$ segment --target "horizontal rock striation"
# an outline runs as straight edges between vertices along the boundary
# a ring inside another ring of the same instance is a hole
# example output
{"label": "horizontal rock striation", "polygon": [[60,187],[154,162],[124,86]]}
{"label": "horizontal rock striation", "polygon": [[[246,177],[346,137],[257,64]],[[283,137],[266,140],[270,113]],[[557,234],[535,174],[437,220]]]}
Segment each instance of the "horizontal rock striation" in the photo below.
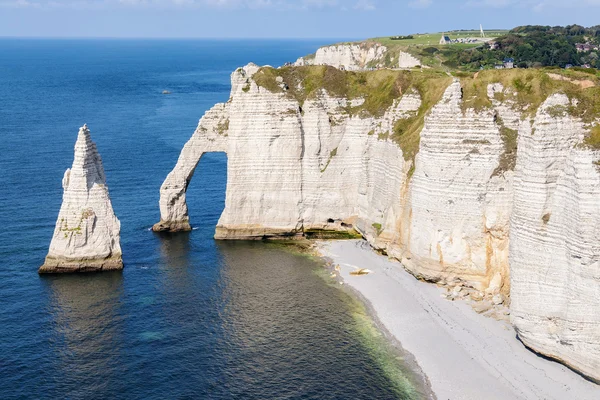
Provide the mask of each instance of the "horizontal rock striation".
{"label": "horizontal rock striation", "polygon": [[[452,280],[466,281],[480,290],[488,289],[491,279],[507,281],[507,254],[508,225],[511,208],[510,185],[512,176],[510,172],[505,176],[495,176],[494,172],[498,165],[498,155],[502,152],[503,144],[496,118],[496,111],[492,109],[477,113],[470,108],[464,112],[461,107],[462,95],[460,81],[455,81],[447,90],[441,102],[436,105],[427,118],[421,134],[421,145],[410,187],[405,237],[401,240],[392,243],[388,252],[402,259],[403,265],[416,275],[432,281],[442,280],[452,284]],[[497,294],[500,288],[496,286],[491,289]]]}
{"label": "horizontal rock striation", "polygon": [[[465,286],[476,298],[511,304],[512,320],[522,341],[534,350],[564,362],[593,379],[600,379],[600,246],[600,189],[599,152],[582,144],[591,126],[568,112],[578,101],[559,93],[548,96],[537,111],[519,106],[520,97],[499,83],[483,84],[483,106],[467,106],[479,99],[464,99],[464,86],[458,79],[441,88],[442,97],[431,96],[422,81],[413,87],[405,86],[403,74],[393,83],[403,87],[381,113],[373,108],[375,92],[362,97],[337,95],[321,89],[303,97],[302,83],[293,82],[294,67],[283,70],[282,75],[264,74],[253,64],[233,72],[231,98],[206,113],[161,189],[161,221],[154,229],[175,231],[190,228],[184,192],[204,151],[225,151],[228,156],[228,178],[225,208],[216,228],[216,239],[256,239],[322,235],[349,235],[355,228],[376,248],[399,260],[416,277],[453,286]],[[323,81],[341,78],[322,66],[312,72],[323,73]],[[304,66],[298,72],[319,82]],[[367,73],[347,73],[354,81]],[[270,75],[274,82],[264,82]]]}
{"label": "horizontal rock striation", "polygon": [[600,381],[600,174],[593,162],[600,159],[600,153],[579,146],[586,132],[584,125],[566,114],[556,115],[552,110],[559,106],[571,106],[568,96],[558,94],[548,98],[538,111],[532,125],[528,120],[520,132],[514,188],[514,211],[511,217],[510,246],[511,282],[511,318],[521,340],[528,346],[538,352],[561,361],[590,377]]}
{"label": "horizontal rock striation", "polygon": [[123,265],[120,244],[120,223],[114,214],[107,187],[102,162],[86,124],[79,131],[75,147],[74,161],[71,168],[66,170],[62,183],[64,191],[63,200],[50,246],[45,262],[39,269],[39,273],[91,272],[122,269]]}

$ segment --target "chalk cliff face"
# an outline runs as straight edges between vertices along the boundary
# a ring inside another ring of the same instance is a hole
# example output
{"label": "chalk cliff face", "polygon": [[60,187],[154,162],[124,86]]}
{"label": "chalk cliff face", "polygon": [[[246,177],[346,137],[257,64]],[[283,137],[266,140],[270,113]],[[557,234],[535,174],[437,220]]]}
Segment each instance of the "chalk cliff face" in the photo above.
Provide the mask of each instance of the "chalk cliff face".
{"label": "chalk cliff face", "polygon": [[327,65],[348,70],[360,70],[368,68],[388,67],[401,68],[410,68],[421,65],[421,61],[409,54],[401,51],[396,54],[388,54],[388,48],[378,43],[363,42],[352,44],[341,44],[323,47],[319,48],[313,57],[302,57],[297,60],[295,66],[318,65]]}
{"label": "chalk cliff face", "polygon": [[[323,90],[318,95],[299,101],[286,93],[290,86],[280,76],[277,81],[281,91],[268,90],[253,78],[259,67],[252,64],[233,73],[231,97],[227,103],[218,104],[205,114],[161,190],[161,221],[154,229],[172,231],[190,229],[184,193],[203,152],[224,151],[228,156],[228,177],[225,209],[217,226],[216,239],[261,239],[358,230],[374,247],[399,260],[414,275],[432,281],[465,286],[496,302],[510,302],[513,322],[522,341],[535,350],[565,362],[592,378],[600,379],[600,202],[600,173],[593,161],[600,159],[600,153],[581,145],[589,128],[575,117],[557,111],[557,105],[566,109],[572,100],[561,94],[551,95],[529,119],[509,100],[498,101],[508,92],[500,83],[487,86],[490,108],[466,108],[460,81],[455,80],[446,89],[441,99],[429,109],[424,119],[417,154],[413,161],[389,135],[401,121],[411,121],[427,105],[420,92],[406,89],[381,116],[347,113],[348,109],[362,104],[366,99],[336,97]],[[518,153],[511,147],[518,135]]]}
{"label": "chalk cliff face", "polygon": [[62,183],[64,191],[63,200],[50,246],[45,262],[39,269],[40,273],[87,272],[89,271],[116,270],[123,268],[120,244],[120,223],[113,211],[106,183],[102,161],[95,144],[91,139],[89,129],[84,125],[79,131],[75,147],[74,161],[71,168],[66,170]]}
{"label": "chalk cliff face", "polygon": [[421,143],[403,214],[404,223],[398,238],[387,245],[388,253],[399,258],[410,271],[429,280],[456,281],[466,281],[480,290],[491,289],[490,294],[498,294],[502,286],[508,284],[507,248],[509,218],[511,210],[511,194],[512,170],[503,175],[494,173],[499,164],[499,156],[502,152],[503,143],[496,120],[496,111],[492,109],[478,113],[469,108],[465,113],[461,108],[462,96],[460,82],[456,81],[447,90],[441,102],[436,105],[426,119],[424,128],[421,134]]}
{"label": "chalk cliff face", "polygon": [[514,180],[514,211],[511,217],[510,246],[512,321],[524,343],[535,350],[565,363],[591,377],[600,380],[600,172],[593,162],[600,159],[600,154],[579,146],[586,132],[583,124],[564,113],[556,115],[555,108],[571,106],[566,95],[553,95],[540,107],[532,124],[528,121],[524,123],[519,136],[519,151]]}

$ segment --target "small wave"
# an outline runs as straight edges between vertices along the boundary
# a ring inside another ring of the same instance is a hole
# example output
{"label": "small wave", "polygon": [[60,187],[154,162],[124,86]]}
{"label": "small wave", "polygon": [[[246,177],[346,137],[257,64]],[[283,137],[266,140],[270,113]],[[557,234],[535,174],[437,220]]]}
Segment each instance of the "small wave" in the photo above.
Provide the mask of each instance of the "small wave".
{"label": "small wave", "polygon": [[192,230],[197,230],[200,228],[198,227],[193,227]]}

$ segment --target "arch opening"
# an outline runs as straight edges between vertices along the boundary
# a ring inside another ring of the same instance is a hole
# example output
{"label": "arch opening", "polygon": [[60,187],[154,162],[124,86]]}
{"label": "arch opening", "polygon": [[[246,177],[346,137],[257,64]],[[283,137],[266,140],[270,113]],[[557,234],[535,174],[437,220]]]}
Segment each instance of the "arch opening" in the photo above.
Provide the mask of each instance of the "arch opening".
{"label": "arch opening", "polygon": [[192,229],[202,231],[208,235],[214,235],[217,224],[225,207],[225,203],[227,183],[227,167],[228,161],[226,152],[206,152],[201,157],[193,173],[187,181],[188,184],[185,192],[190,224]]}

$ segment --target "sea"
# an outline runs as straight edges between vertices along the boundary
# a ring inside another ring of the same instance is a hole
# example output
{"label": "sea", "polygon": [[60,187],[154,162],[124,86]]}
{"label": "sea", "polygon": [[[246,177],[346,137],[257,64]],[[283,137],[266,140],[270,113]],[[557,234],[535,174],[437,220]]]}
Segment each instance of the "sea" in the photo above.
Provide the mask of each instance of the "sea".
{"label": "sea", "polygon": [[[149,230],[159,219],[159,188],[206,109],[229,98],[231,72],[247,63],[280,66],[333,40],[191,40],[26,39],[0,38],[0,399],[420,399],[424,393],[405,357],[386,339],[360,301],[330,278],[323,261],[278,243],[248,242],[218,242],[213,239],[216,223],[224,207],[227,167],[226,154],[206,154],[202,159],[187,193],[193,232],[159,236]],[[37,271],[47,253],[62,199],[61,177],[73,162],[73,149],[79,127],[86,122],[101,154],[114,210],[121,223],[121,242],[125,267],[122,272],[53,276],[38,276]]]}

